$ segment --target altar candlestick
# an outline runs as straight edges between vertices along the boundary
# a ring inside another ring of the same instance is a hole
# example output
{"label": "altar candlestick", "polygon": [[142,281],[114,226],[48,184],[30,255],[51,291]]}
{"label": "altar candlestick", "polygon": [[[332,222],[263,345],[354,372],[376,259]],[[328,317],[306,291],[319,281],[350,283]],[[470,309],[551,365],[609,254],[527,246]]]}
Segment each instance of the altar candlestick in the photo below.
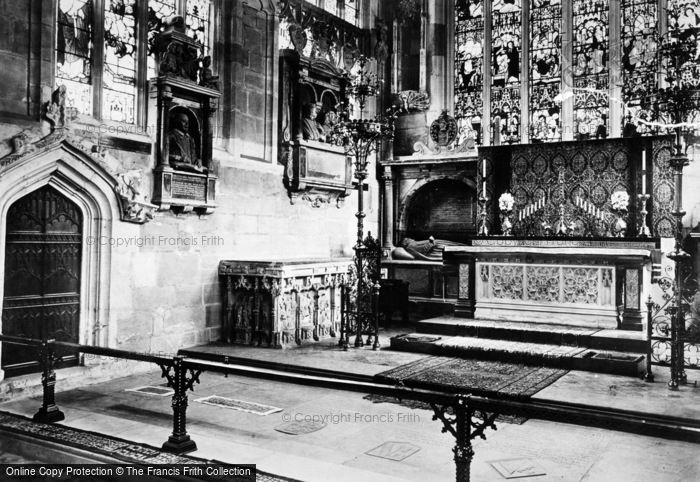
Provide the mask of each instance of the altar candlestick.
{"label": "altar candlestick", "polygon": [[487,182],[483,181],[482,186],[482,196],[485,197],[486,195],[486,183]]}
{"label": "altar candlestick", "polygon": [[485,180],[486,176],[486,160],[484,160],[482,164],[482,176]]}
{"label": "altar candlestick", "polygon": [[646,194],[646,152],[644,149],[642,152],[642,194]]}

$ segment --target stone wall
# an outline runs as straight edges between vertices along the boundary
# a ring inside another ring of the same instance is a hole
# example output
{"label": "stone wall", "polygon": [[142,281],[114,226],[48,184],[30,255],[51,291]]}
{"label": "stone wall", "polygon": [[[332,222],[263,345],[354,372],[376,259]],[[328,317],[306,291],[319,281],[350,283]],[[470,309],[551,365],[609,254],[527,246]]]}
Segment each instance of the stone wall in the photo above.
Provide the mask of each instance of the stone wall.
{"label": "stone wall", "polygon": [[[109,306],[94,333],[86,335],[86,341],[104,340],[109,346],[133,350],[171,353],[182,347],[219,339],[222,318],[221,297],[217,268],[220,259],[289,259],[352,256],[356,225],[356,194],[351,195],[339,209],[334,204],[316,208],[301,200],[292,205],[283,183],[283,167],[277,160],[277,72],[276,17],[272,13],[247,7],[243,1],[216,2],[221,9],[216,17],[214,51],[214,71],[221,76],[222,97],[216,119],[213,161],[213,169],[218,175],[217,208],[212,215],[176,214],[170,211],[157,211],[154,219],[143,225],[114,221],[110,238],[86,241],[103,243],[112,269],[106,287],[109,292]],[[11,138],[20,132],[26,132],[32,142],[49,133],[48,124],[40,121],[38,105],[50,99],[53,67],[53,18],[41,19],[51,8],[48,2],[20,2],[0,0],[0,14],[5,19],[0,27],[0,60],[5,67],[0,72],[0,85],[9,86],[0,92],[0,158],[12,152]],[[155,158],[119,142],[126,139],[142,146],[154,143],[152,133],[124,131],[92,119],[80,118],[74,125],[92,133],[86,145],[111,144],[103,150],[106,159],[120,170],[141,170],[144,190],[150,196]],[[365,199],[367,208],[366,229],[378,234],[378,190],[373,169]],[[35,19],[41,33],[26,24],[29,18]],[[48,85],[40,84],[49,71]],[[147,126],[155,125],[155,120],[148,119]]]}

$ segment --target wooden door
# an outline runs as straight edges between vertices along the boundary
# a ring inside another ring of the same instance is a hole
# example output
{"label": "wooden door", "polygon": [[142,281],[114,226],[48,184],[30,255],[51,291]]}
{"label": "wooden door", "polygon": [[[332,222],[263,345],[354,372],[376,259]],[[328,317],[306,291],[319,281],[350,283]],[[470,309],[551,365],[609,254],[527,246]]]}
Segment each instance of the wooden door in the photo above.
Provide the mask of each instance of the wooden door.
{"label": "wooden door", "polygon": [[[4,287],[2,318],[2,334],[35,338],[53,338],[77,343],[79,338],[80,288],[82,223],[82,214],[77,206],[51,186],[45,186],[16,201],[9,209],[5,242]],[[39,370],[36,350],[30,347],[3,343],[2,352],[2,365],[6,378]],[[64,366],[77,363],[77,355],[64,355],[58,366]]]}

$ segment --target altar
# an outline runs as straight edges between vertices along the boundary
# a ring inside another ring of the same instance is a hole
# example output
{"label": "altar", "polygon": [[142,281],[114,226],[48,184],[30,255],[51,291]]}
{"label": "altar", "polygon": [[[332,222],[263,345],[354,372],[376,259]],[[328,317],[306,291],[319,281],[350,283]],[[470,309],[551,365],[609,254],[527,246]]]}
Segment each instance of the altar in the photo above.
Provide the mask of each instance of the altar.
{"label": "altar", "polygon": [[490,237],[482,239],[473,239],[469,246],[446,246],[443,256],[446,269],[459,272],[459,292],[454,315],[471,318],[496,319],[577,325],[596,328],[641,330],[644,313],[644,304],[651,281],[652,252],[658,248],[658,240],[598,239],[546,239]]}
{"label": "altar", "polygon": [[[387,250],[390,258],[382,262],[391,276],[408,282],[412,302],[442,302],[444,307],[453,306],[455,316],[496,320],[512,320],[616,329],[641,330],[645,319],[647,296],[653,295],[654,271],[660,264],[662,240],[674,237],[676,221],[673,215],[676,186],[670,162],[672,140],[665,136],[480,147],[477,155],[456,159],[446,155],[439,160],[418,155],[385,163]],[[472,202],[465,202],[436,182],[445,179],[474,180],[464,187],[474,187]],[[412,245],[419,246],[434,238],[436,248],[444,249],[441,261],[405,254]],[[420,194],[422,189],[433,184],[436,194],[424,199]],[[398,195],[398,212],[395,216],[392,195]],[[398,190],[392,187],[393,178],[398,180]],[[451,222],[459,214],[462,224]],[[415,166],[422,167],[414,176]]]}

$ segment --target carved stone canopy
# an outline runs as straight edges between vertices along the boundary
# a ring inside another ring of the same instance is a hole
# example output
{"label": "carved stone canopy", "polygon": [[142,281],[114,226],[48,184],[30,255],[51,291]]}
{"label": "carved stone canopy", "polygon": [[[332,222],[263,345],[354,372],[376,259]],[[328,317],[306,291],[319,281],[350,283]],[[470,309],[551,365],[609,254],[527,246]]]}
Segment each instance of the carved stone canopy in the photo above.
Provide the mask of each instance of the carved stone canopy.
{"label": "carved stone canopy", "polygon": [[200,69],[200,52],[203,45],[186,35],[185,30],[184,19],[179,16],[175,16],[170,20],[168,25],[165,30],[158,35],[155,42],[156,50],[158,57],[158,76],[169,75],[197,82]]}
{"label": "carved stone canopy", "polygon": [[51,151],[57,151],[57,158],[60,158],[59,152],[67,152],[84,163],[111,187],[120,209],[120,220],[128,222],[143,224],[153,218],[156,208],[142,192],[141,183],[142,172],[135,170],[125,172],[119,169],[118,162],[110,163],[106,161],[107,154],[99,143],[99,137],[92,139],[86,136],[76,134],[72,122],[76,116],[75,111],[66,106],[66,86],[60,86],[53,92],[52,97],[44,106],[44,119],[49,122],[52,131],[47,135],[31,141],[28,132],[23,132],[13,137],[14,152],[0,159],[0,179],[11,170],[19,169]]}
{"label": "carved stone canopy", "polygon": [[0,181],[14,171],[30,166],[34,169],[33,162],[50,154],[59,162],[65,163],[66,156],[74,159],[82,165],[88,167],[94,177],[98,178],[111,187],[112,195],[118,206],[121,221],[142,224],[151,220],[158,206],[151,204],[141,190],[141,171],[119,172],[105,160],[106,155],[97,144],[92,145],[83,138],[75,135],[69,127],[56,128],[48,135],[30,142],[28,133],[22,133],[15,137],[14,143],[16,147],[14,152],[0,159]]}

